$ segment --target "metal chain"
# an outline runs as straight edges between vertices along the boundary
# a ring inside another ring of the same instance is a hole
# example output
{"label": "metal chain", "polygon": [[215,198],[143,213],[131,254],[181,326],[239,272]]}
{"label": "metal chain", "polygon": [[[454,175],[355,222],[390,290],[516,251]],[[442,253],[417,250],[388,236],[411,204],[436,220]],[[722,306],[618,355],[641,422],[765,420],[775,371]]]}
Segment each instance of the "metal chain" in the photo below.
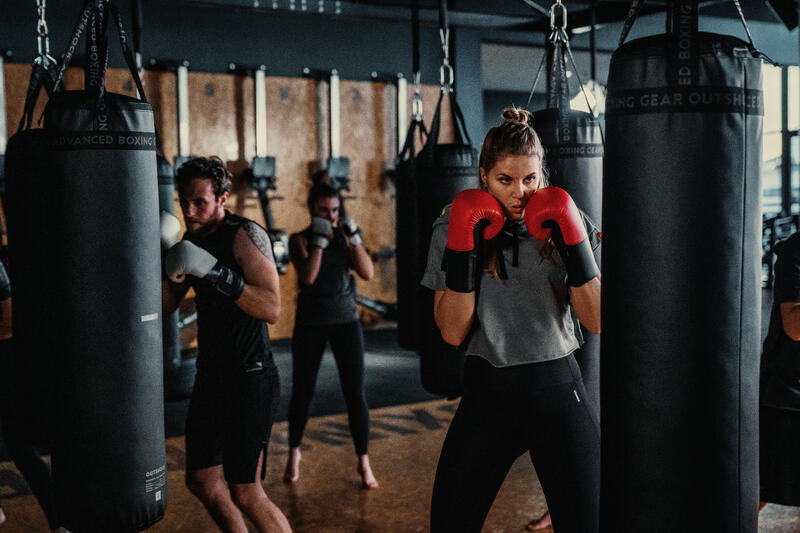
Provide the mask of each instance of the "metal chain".
{"label": "metal chain", "polygon": [[449,40],[450,32],[449,28],[440,28],[439,30],[441,43],[443,52],[443,62],[440,68],[440,83],[442,92],[452,92],[452,86],[454,82],[454,72],[449,60]]}
{"label": "metal chain", "polygon": [[[550,8],[550,25],[551,31],[555,31],[557,28],[561,28],[562,30],[566,31],[567,27],[567,11],[566,7],[562,2],[562,0],[556,0],[554,4]],[[557,8],[561,10],[561,23],[558,27],[556,24],[556,13]]]}
{"label": "metal chain", "polygon": [[422,122],[423,118],[423,102],[421,88],[421,74],[418,70],[414,76],[414,93],[412,101],[412,119],[417,122]]}
{"label": "metal chain", "polygon": [[49,36],[45,13],[46,13],[46,0],[36,0],[37,8],[37,39],[39,58],[44,64],[48,61],[54,61],[50,54],[50,49]]}

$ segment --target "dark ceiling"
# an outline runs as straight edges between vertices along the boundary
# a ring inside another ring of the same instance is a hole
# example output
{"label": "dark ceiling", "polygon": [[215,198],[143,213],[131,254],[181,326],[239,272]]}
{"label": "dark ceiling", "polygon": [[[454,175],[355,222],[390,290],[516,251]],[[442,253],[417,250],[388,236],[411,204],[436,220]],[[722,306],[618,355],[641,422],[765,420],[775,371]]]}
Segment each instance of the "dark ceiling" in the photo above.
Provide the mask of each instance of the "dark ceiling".
{"label": "dark ceiling", "polygon": [[[288,11],[312,14],[327,14],[359,19],[406,20],[410,18],[412,0],[182,0],[186,3],[211,7]],[[549,10],[553,0],[449,0],[450,24],[455,27],[473,27],[502,28],[520,31],[546,31],[549,26]],[[797,18],[793,7],[795,0],[740,0],[744,14],[747,20],[782,23],[776,11],[790,14]],[[595,20],[599,23],[604,23],[624,20],[630,6],[630,0],[595,0]],[[589,25],[591,18],[591,2],[587,0],[561,0],[569,12],[570,27]],[[700,0],[700,13],[704,16],[738,18],[734,0]],[[438,19],[438,0],[419,0],[421,20],[429,25]],[[649,0],[644,3],[643,13],[664,11],[666,2],[662,0]]]}

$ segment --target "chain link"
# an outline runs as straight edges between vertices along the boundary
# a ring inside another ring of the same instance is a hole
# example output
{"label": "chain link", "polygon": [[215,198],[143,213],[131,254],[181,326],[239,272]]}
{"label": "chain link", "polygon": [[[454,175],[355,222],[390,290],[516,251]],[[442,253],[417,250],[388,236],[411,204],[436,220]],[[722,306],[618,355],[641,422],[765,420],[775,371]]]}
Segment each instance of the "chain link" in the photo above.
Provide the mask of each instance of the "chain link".
{"label": "chain link", "polygon": [[50,54],[49,31],[47,25],[45,13],[46,13],[46,0],[36,0],[37,8],[37,41],[39,57],[42,58],[51,59]]}
{"label": "chain link", "polygon": [[452,92],[452,86],[454,82],[454,72],[452,67],[449,62],[449,42],[450,32],[449,28],[440,28],[439,32],[443,53],[443,61],[440,70],[440,83],[442,92]]}
{"label": "chain link", "polygon": [[412,102],[412,117],[414,121],[421,122],[423,119],[423,102],[421,88],[421,74],[418,70],[414,76],[414,92]]}
{"label": "chain link", "polygon": [[[566,31],[567,25],[567,11],[566,7],[561,0],[556,0],[554,4],[551,5],[550,10],[550,27],[552,31],[557,30],[555,29],[560,28]],[[561,24],[556,26],[556,17],[557,9],[561,9]]]}

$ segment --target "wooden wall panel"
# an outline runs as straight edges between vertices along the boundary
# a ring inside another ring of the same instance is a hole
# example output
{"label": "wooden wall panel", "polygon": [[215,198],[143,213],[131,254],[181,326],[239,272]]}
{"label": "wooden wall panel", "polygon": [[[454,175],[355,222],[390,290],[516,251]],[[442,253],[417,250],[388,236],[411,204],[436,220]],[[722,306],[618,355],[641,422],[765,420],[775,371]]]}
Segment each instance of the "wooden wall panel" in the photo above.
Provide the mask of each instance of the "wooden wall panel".
{"label": "wooden wall panel", "polygon": [[[385,184],[384,170],[395,155],[395,151],[387,152],[386,138],[394,138],[392,127],[394,120],[390,120],[387,115],[394,115],[394,110],[386,107],[385,83],[342,81],[340,85],[342,154],[350,159],[350,198],[345,200],[348,215],[360,225],[367,248],[373,251],[383,248],[395,248],[395,212],[393,199]],[[396,302],[396,265],[394,260],[375,261],[375,277],[368,282],[357,278],[357,291],[365,296],[379,300]],[[362,318],[366,320],[379,321],[372,313],[363,313]]]}
{"label": "wooden wall panel", "polygon": [[[305,201],[309,185],[309,164],[317,158],[316,127],[317,117],[316,85],[313,80],[296,78],[268,77],[265,82],[266,87],[267,129],[267,153],[276,158],[276,191],[271,191],[269,195],[282,198],[271,202],[272,213],[277,227],[284,229],[290,234],[301,230],[309,224],[309,217]],[[281,276],[281,291],[282,307],[279,322],[269,330],[275,338],[286,338],[291,336],[294,323],[298,282],[294,266],[289,266],[286,273]],[[258,206],[258,218],[254,218],[264,224],[258,200],[253,199],[254,205]],[[255,150],[253,141],[251,151]]]}
{"label": "wooden wall panel", "polygon": [[[396,88],[391,84],[342,80],[340,85],[342,154],[351,161],[350,196],[346,201],[348,212],[360,225],[367,245],[373,252],[395,249],[395,207],[393,186],[384,173],[396,154],[395,110]],[[310,184],[310,170],[319,159],[328,157],[327,127],[318,128],[318,117],[328,121],[327,83],[305,78],[266,77],[267,101],[267,150],[277,161],[277,189],[269,194],[276,197],[271,204],[276,225],[291,234],[308,226],[309,216],[305,201]],[[234,187],[227,205],[232,211],[265,224],[260,204],[241,176],[255,153],[253,79],[246,76],[189,72],[190,152],[197,155],[219,155],[234,174]],[[172,162],[177,152],[176,78],[174,73],[146,71],[143,76],[145,91],[155,113],[156,125],[166,157]],[[5,64],[9,134],[14,132],[21,114],[30,71],[29,64]],[[357,280],[358,291],[368,297],[389,302],[396,302],[396,264],[394,258],[376,261],[376,276],[370,281]],[[280,277],[282,309],[278,323],[270,327],[270,335],[275,339],[291,337],[297,290],[296,274],[292,266]],[[109,91],[134,95],[136,90],[126,69],[109,69],[106,83]],[[439,93],[438,86],[423,85],[424,123],[430,125]],[[439,143],[453,141],[449,106],[444,106]],[[67,89],[82,88],[82,68],[70,68],[65,79]],[[362,319],[368,324],[379,326],[384,322],[374,312],[362,310]],[[37,105],[37,118],[44,109],[45,95]],[[185,343],[195,343],[193,331],[183,337]],[[409,93],[409,121],[412,100]]]}

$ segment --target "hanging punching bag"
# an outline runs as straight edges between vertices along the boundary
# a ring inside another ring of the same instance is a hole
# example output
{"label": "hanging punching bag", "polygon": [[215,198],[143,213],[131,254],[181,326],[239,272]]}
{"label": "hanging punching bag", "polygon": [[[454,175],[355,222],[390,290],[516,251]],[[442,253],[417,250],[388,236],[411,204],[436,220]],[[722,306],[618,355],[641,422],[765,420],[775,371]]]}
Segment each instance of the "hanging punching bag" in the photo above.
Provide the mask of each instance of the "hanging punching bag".
{"label": "hanging punching bag", "polygon": [[[426,253],[430,246],[433,222],[440,216],[444,207],[451,203],[456,194],[462,190],[475,187],[478,182],[477,153],[471,145],[461,111],[451,91],[446,90],[441,93],[431,125],[427,141],[415,160],[415,176],[417,195],[418,237],[418,252],[415,279],[420,280],[424,274]],[[454,398],[461,394],[464,356],[463,351],[444,342],[433,315],[433,291],[419,285],[418,291],[419,345],[417,349],[420,356],[420,366],[423,387],[432,393]],[[456,140],[450,144],[437,144],[440,127],[441,104],[446,94],[450,101]]]}
{"label": "hanging punching bag", "polygon": [[761,231],[760,184],[763,104],[761,86],[762,58],[753,45],[732,36],[697,32],[697,1],[673,1],[672,32],[623,43],[635,14],[628,20],[610,65],[606,111],[606,149],[603,192],[604,249],[602,299],[602,476],[601,531],[659,533],[690,528],[697,531],[756,532],[758,498],[757,401],[760,329],[760,253]]}
{"label": "hanging punching bag", "polygon": [[[35,105],[42,89],[51,95],[57,75],[58,65],[45,55],[41,55],[32,65],[30,81],[18,130],[8,141],[5,163],[6,191],[6,218],[9,248],[9,276],[13,289],[13,303],[12,324],[14,335],[14,357],[17,370],[18,390],[26,391],[26,416],[39,421],[44,433],[52,426],[51,416],[53,367],[50,358],[54,348],[44,331],[56,319],[51,314],[51,297],[43,287],[44,281],[51,278],[49,249],[41,243],[50,235],[51,227],[47,217],[48,207],[46,201],[41,210],[30,209],[33,204],[43,205],[49,185],[48,159],[43,156],[49,148],[49,138],[43,129],[32,129]],[[47,437],[39,444],[47,444]]]}
{"label": "hanging punching bag", "polygon": [[396,236],[397,294],[397,312],[398,344],[405,349],[418,350],[420,343],[420,317],[418,313],[418,305],[420,286],[419,265],[424,262],[424,255],[427,250],[419,248],[418,237],[420,231],[415,174],[415,142],[417,138],[424,144],[427,138],[428,132],[423,121],[422,97],[420,83],[419,0],[412,0],[412,37],[414,84],[414,93],[412,107],[412,119],[402,147],[395,161]]}
{"label": "hanging punching bag", "polygon": [[[166,383],[169,383],[169,375],[177,373],[181,365],[181,349],[178,324],[179,320],[179,314],[177,310],[163,317],[162,331],[163,345],[164,369],[167,379]],[[171,214],[175,214],[174,179],[174,171],[172,166],[166,158],[158,153],[157,158],[158,206],[161,211],[165,211]]]}
{"label": "hanging punching bag", "polygon": [[[12,260],[28,269],[39,261],[47,271],[29,291],[47,299],[45,321],[39,322],[38,333],[53,346],[59,346],[57,357],[49,356],[43,363],[53,368],[53,419],[52,466],[59,517],[66,528],[77,532],[140,531],[163,517],[166,501],[166,463],[164,441],[158,195],[155,151],[156,145],[152,110],[146,101],[104,92],[105,59],[102,45],[91,51],[89,67],[92,82],[85,91],[66,91],[59,85],[81,34],[88,30],[102,44],[109,17],[118,26],[123,53],[140,95],[144,92],[118,16],[107,0],[87,0],[63,61],[54,94],[46,106],[40,151],[13,151],[10,180],[32,179],[47,184],[33,195],[29,188],[18,188],[25,206],[43,202],[44,232],[26,234],[29,241]],[[25,219],[10,222],[18,229]]]}
{"label": "hanging punching bag", "polygon": [[[415,279],[421,280],[424,272],[431,240],[433,222],[440,216],[444,207],[452,202],[457,193],[464,189],[477,187],[478,181],[477,154],[471,143],[462,113],[453,93],[454,72],[449,62],[449,27],[446,0],[439,0],[439,23],[441,40],[444,57],[440,72],[441,91],[425,145],[415,159],[415,176],[417,196],[418,246],[419,252]],[[422,385],[428,392],[454,398],[461,394],[465,352],[444,342],[434,319],[433,306],[433,291],[420,285],[418,289],[418,309],[419,331],[417,352],[420,356],[420,366]],[[441,109],[445,94],[450,103],[452,121],[455,138],[453,143],[439,144]]]}
{"label": "hanging punching bag", "polygon": [[396,216],[396,239],[398,338],[398,344],[405,349],[416,350],[419,345],[419,334],[420,328],[418,310],[418,293],[420,287],[417,275],[420,263],[424,260],[425,251],[419,247],[418,195],[416,187],[415,172],[414,143],[417,136],[423,138],[428,134],[420,115],[414,115],[402,149],[398,155],[395,166]]}
{"label": "hanging punching bag", "polygon": [[[546,56],[548,67],[546,99],[548,108],[533,113],[533,123],[545,149],[545,160],[551,184],[567,191],[581,210],[586,214],[596,226],[601,227],[603,154],[602,136],[598,120],[591,114],[571,109],[565,52],[569,53],[573,66],[574,63],[564,28],[554,26],[546,47]],[[581,327],[584,343],[574,354],[580,367],[587,394],[598,410],[600,403],[600,337]],[[600,266],[600,247],[595,249],[595,259]]]}

